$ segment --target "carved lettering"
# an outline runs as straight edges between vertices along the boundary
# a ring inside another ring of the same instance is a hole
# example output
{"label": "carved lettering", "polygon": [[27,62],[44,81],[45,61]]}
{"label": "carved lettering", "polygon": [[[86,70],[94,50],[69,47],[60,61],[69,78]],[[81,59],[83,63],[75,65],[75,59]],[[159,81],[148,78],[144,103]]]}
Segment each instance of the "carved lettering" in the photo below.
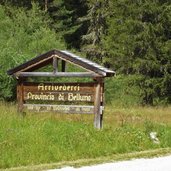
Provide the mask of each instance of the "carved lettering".
{"label": "carved lettering", "polygon": [[64,101],[65,99],[64,98],[64,94],[62,93],[60,93],[58,97],[59,102],[60,101]]}
{"label": "carved lettering", "polygon": [[62,85],[57,86],[59,85],[52,85],[54,84],[48,85],[44,85],[44,83],[40,83],[39,85],[38,83],[37,90],[40,91],[55,91],[53,90],[58,91],[79,91],[80,89],[80,88],[79,84],[75,86],[65,85],[66,84]]}
{"label": "carved lettering", "polygon": [[47,95],[43,94],[44,93],[38,94],[33,94],[32,92],[28,92],[27,95],[27,99],[25,100],[52,100],[52,102],[55,98],[54,94],[51,94],[51,93]]}
{"label": "carved lettering", "polygon": [[79,93],[75,95],[72,93],[68,93],[68,101],[91,101],[91,96],[89,95],[80,95]]}

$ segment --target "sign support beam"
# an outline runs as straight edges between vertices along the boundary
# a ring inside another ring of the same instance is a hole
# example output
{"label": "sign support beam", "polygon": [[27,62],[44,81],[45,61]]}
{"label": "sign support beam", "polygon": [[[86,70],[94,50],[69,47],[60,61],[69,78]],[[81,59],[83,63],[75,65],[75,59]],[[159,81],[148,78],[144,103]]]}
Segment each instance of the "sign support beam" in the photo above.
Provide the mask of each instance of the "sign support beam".
{"label": "sign support beam", "polygon": [[17,94],[18,108],[18,112],[23,112],[24,97],[23,90],[23,80],[21,79],[18,80],[17,89]]}
{"label": "sign support beam", "polygon": [[96,79],[98,82],[96,86],[95,94],[94,109],[94,127],[98,129],[101,129],[102,127],[102,121],[103,117],[102,113],[100,109],[101,103],[101,99],[102,95],[101,97],[103,83],[103,79]]}
{"label": "sign support beam", "polygon": [[58,70],[54,70],[54,72],[21,72],[14,75],[17,77],[92,77],[92,78],[96,77],[100,77],[102,76],[92,72],[55,72]]}
{"label": "sign support beam", "polygon": [[57,57],[53,57],[53,72],[54,74],[58,72],[58,61]]}

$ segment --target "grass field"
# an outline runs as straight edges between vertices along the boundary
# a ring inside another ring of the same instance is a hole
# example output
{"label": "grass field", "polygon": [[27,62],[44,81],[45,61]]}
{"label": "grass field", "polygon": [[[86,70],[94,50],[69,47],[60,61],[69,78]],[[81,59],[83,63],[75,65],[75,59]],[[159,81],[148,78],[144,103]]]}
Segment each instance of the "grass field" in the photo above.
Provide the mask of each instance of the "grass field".
{"label": "grass field", "polygon": [[[50,163],[66,161],[73,161],[79,159],[85,159],[109,156],[117,154],[122,154],[132,152],[171,147],[171,107],[160,107],[156,108],[150,107],[132,107],[125,108],[121,107],[117,108],[113,106],[106,106],[104,117],[104,128],[99,131],[93,128],[93,115],[56,115],[48,113],[41,114],[33,113],[29,113],[24,117],[17,113],[15,104],[0,103],[0,168],[6,168],[23,166],[28,165],[36,165],[46,163]],[[151,141],[148,134],[153,131],[157,132],[160,143],[156,144]]]}

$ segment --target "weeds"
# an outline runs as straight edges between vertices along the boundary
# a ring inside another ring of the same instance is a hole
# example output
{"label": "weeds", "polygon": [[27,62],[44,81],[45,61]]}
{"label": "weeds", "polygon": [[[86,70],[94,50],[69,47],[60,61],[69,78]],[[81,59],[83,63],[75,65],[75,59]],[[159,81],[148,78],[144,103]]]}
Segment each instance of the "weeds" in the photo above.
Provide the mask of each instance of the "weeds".
{"label": "weeds", "polygon": [[[16,166],[55,162],[76,160],[81,158],[83,159],[94,158],[122,153],[167,147],[171,147],[171,124],[169,124],[170,116],[170,108],[161,109],[151,108],[140,108],[140,107],[128,109],[124,108],[113,109],[112,107],[108,106],[104,115],[104,129],[99,131],[93,128],[93,115],[63,115],[41,114],[28,113],[24,118],[17,114],[15,105],[1,103],[0,108],[0,168],[16,167]],[[150,140],[149,133],[152,131],[156,131],[161,144],[155,144]],[[162,112],[163,119],[159,120],[161,113]]]}

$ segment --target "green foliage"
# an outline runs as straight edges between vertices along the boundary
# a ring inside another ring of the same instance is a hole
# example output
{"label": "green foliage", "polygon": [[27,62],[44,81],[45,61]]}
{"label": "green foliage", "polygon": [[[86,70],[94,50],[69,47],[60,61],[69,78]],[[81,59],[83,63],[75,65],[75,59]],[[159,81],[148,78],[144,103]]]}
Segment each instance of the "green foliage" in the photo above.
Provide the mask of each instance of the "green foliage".
{"label": "green foliage", "polygon": [[20,7],[24,7],[31,8],[31,2],[33,1],[29,0],[21,0],[23,1],[19,0],[14,0],[16,1],[12,0],[1,0],[0,4],[5,5],[10,5]]}
{"label": "green foliage", "polygon": [[170,85],[170,80],[171,72],[170,68],[171,60],[171,52],[169,47],[170,45],[170,40],[171,30],[170,23],[171,17],[170,10],[171,4],[169,3],[158,1],[152,1],[148,2],[140,1],[137,2],[124,0],[122,1],[116,0],[111,7],[112,13],[108,20],[108,27],[109,25],[107,36],[104,37],[104,44],[106,51],[108,54],[105,63],[106,63],[115,68],[121,73],[128,74],[139,74],[143,76],[139,83],[141,89],[143,93],[143,101],[146,104],[155,104],[159,99],[167,103],[170,102]]}
{"label": "green foliage", "polygon": [[[141,104],[148,104],[152,105],[163,104],[167,104],[171,103],[171,40],[171,2],[168,0],[157,0],[147,1],[141,0],[137,1],[129,0],[79,0],[75,1],[69,0],[38,0],[35,5],[32,1],[6,0],[2,0],[0,8],[0,62],[3,64],[2,71],[0,71],[0,79],[2,87],[10,87],[6,89],[4,88],[0,92],[2,98],[10,99],[14,85],[14,81],[4,75],[4,71],[50,49],[55,48],[60,49],[64,47],[64,43],[67,48],[76,48],[76,52],[81,52],[89,58],[114,70],[119,74],[123,74],[127,77],[136,77],[133,86],[137,88],[137,84],[141,90],[140,95]],[[8,58],[8,61],[4,61]],[[9,86],[5,85],[9,83]]]}
{"label": "green foliage", "polygon": [[40,10],[36,4],[32,4],[32,9],[27,10],[20,8],[14,8],[7,6],[6,8],[0,5],[0,28],[1,26],[0,33],[0,62],[1,66],[0,75],[0,92],[1,98],[8,100],[13,98],[15,95],[15,81],[11,77],[7,76],[6,71],[32,58],[37,55],[52,49],[55,48],[60,49],[65,46],[57,39],[55,32],[48,27],[49,19],[44,12]]}
{"label": "green foliage", "polygon": [[50,6],[48,10],[49,14],[53,20],[53,21],[51,24],[52,28],[54,28],[55,29],[58,36],[63,40],[65,40],[66,44],[68,48],[80,48],[81,35],[85,34],[85,33],[87,29],[86,22],[80,22],[79,18],[83,16],[87,13],[87,6],[85,2],[87,1],[83,0],[78,0],[74,1],[70,0],[55,0],[50,3]]}
{"label": "green foliage", "polygon": [[88,24],[88,29],[86,34],[82,36],[82,42],[83,46],[82,47],[82,51],[85,52],[88,58],[98,62],[101,63],[102,63],[104,55],[104,51],[102,45],[101,38],[102,40],[103,35],[105,35],[107,26],[106,25],[106,19],[108,15],[109,5],[109,1],[107,0],[89,0],[88,3],[89,8],[88,12],[86,16],[82,17],[83,22],[84,21],[86,20]]}
{"label": "green foliage", "polygon": [[136,75],[130,75],[126,76],[122,75],[117,75],[116,77],[107,79],[105,85],[105,100],[107,104],[117,107],[118,106],[126,106],[124,107],[133,106],[139,104],[140,104],[141,95],[141,91],[139,87],[135,84],[142,78]]}

